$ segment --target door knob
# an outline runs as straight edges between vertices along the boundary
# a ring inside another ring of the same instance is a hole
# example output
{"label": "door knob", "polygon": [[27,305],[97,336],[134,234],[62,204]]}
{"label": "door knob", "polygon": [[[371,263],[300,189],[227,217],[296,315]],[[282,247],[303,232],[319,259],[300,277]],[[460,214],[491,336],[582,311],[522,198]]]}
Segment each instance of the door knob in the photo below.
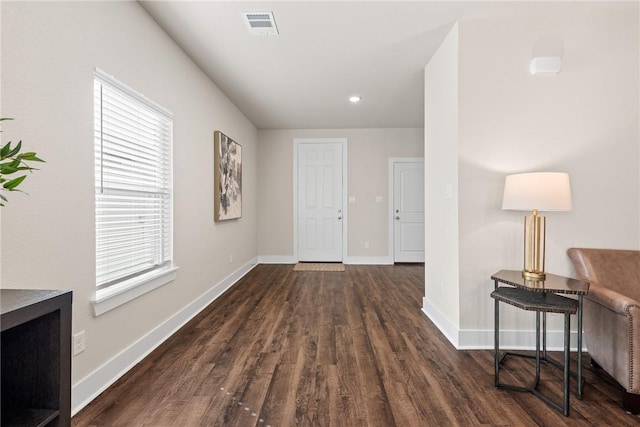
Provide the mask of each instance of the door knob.
{"label": "door knob", "polygon": [[338,216],[337,219],[340,220],[342,219],[342,216]]}
{"label": "door knob", "polygon": [[401,218],[398,216],[396,216],[395,219],[398,220]]}

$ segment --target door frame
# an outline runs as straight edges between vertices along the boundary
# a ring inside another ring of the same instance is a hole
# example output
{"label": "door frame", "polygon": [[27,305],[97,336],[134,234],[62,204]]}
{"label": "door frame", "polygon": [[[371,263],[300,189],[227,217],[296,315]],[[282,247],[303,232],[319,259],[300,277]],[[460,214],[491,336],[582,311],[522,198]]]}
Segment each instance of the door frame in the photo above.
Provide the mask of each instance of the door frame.
{"label": "door frame", "polygon": [[[398,163],[424,163],[424,157],[409,157],[405,158],[389,158],[389,168],[388,172],[389,180],[388,207],[388,252],[392,263],[395,263],[394,232],[395,227],[394,196],[394,166]],[[426,214],[426,206],[425,208],[425,216]],[[426,203],[426,196],[425,198],[425,205]],[[426,216],[425,218],[425,225],[426,223]]]}
{"label": "door frame", "polygon": [[293,257],[296,263],[299,261],[298,247],[298,161],[299,145],[304,144],[316,144],[337,143],[341,145],[342,149],[342,218],[342,263],[347,256],[347,227],[348,223],[347,192],[347,138],[294,138],[293,141]]}

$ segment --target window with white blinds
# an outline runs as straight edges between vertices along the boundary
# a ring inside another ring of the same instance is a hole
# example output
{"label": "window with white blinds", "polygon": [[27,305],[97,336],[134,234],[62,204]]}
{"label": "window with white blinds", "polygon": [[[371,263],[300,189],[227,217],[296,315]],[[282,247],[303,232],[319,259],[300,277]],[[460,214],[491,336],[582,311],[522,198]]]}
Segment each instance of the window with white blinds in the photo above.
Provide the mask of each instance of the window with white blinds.
{"label": "window with white blinds", "polygon": [[172,267],[172,115],[144,97],[106,74],[96,70],[94,83],[95,139],[95,198],[96,244],[96,285],[99,290],[160,270]]}

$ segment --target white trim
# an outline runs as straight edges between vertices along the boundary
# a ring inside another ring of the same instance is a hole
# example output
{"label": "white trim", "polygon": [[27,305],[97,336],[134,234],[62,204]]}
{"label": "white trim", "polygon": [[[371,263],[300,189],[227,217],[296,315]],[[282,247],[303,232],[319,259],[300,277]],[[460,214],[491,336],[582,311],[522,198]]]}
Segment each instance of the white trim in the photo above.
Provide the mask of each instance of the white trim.
{"label": "white trim", "polygon": [[77,413],[133,367],[195,316],[199,313],[257,265],[258,261],[257,256],[215,285],[209,290],[162,323],[90,374],[73,385],[72,390],[72,416]]}
{"label": "white trim", "polygon": [[91,301],[94,316],[97,317],[113,309],[168,283],[172,282],[176,277],[177,266],[173,266],[159,271],[153,271],[144,275],[125,281],[101,290],[97,290],[95,296]]}
{"label": "white trim", "polygon": [[259,257],[259,264],[297,264],[297,258],[292,255],[263,255]]}
{"label": "white trim", "polygon": [[173,113],[157,103],[151,100],[139,92],[120,81],[111,75],[95,67],[94,70],[94,77],[113,86],[151,108],[168,119],[173,121]]}
{"label": "white trim", "polygon": [[[345,265],[392,265],[393,263],[392,259],[387,256],[346,256],[342,258]],[[261,255],[259,258],[259,264],[296,264],[298,261],[296,257],[292,255]]]}
{"label": "white trim", "polygon": [[293,233],[293,254],[294,262],[297,263],[299,259],[298,252],[298,208],[297,204],[298,184],[298,146],[299,144],[294,137],[293,144],[293,191],[292,195],[293,203],[292,201],[293,209],[292,223]]}
{"label": "white trim", "polygon": [[294,263],[297,263],[299,259],[298,248],[298,205],[297,201],[298,189],[298,148],[300,144],[338,143],[342,145],[342,200],[343,221],[342,250],[342,261],[347,256],[348,218],[347,189],[348,189],[347,180],[347,166],[348,162],[347,155],[347,138],[294,138],[293,141],[293,231],[293,251]]}
{"label": "white trim", "polygon": [[423,306],[422,310],[424,313],[445,336],[457,350],[459,347],[459,338],[458,336],[459,328],[455,325],[434,305],[425,297],[423,297]]}
{"label": "white trim", "polygon": [[[501,328],[500,333],[500,350],[535,350],[535,340],[536,342],[535,330],[505,330]],[[461,330],[458,332],[459,338],[459,344],[456,349],[463,350],[494,349],[494,332],[492,328],[491,330]],[[564,332],[561,330],[547,330],[547,351],[563,351],[564,347]],[[577,331],[571,331],[570,336],[570,347],[571,351],[577,351]],[[584,334],[583,336],[583,352],[588,351],[584,344]]]}
{"label": "white trim", "polygon": [[[494,349],[494,329],[487,330],[459,329],[432,304],[424,297],[422,310],[457,350],[465,350]],[[535,350],[536,335],[534,330],[510,330],[500,329],[500,350]],[[564,334],[562,330],[547,330],[547,351],[562,351],[564,347]],[[571,351],[577,351],[577,331],[570,331],[570,345]],[[583,333],[583,352],[588,351],[585,346]]]}
{"label": "white trim", "polygon": [[349,256],[344,258],[343,263],[349,265],[392,265],[393,261],[391,257],[387,256]]}
{"label": "white trim", "polygon": [[[388,158],[388,183],[389,187],[388,194],[388,207],[389,211],[388,218],[388,246],[389,256],[393,262],[390,263],[395,263],[394,230],[394,219],[395,215],[394,208],[395,198],[394,189],[394,164],[399,163],[423,163],[424,166],[424,157],[413,157],[409,158]],[[426,206],[425,211],[426,213]]]}
{"label": "white trim", "polygon": [[[388,256],[347,256],[343,258],[343,264],[348,265],[393,265],[393,260]],[[295,264],[298,262],[296,257],[292,256],[264,255],[259,257],[259,264]]]}

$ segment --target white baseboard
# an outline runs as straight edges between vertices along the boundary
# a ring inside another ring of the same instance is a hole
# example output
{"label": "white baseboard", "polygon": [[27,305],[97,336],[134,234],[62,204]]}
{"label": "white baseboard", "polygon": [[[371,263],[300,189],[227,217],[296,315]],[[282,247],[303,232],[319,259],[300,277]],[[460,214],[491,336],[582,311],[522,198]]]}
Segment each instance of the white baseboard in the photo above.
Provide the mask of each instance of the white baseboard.
{"label": "white baseboard", "polygon": [[[494,349],[494,330],[481,330],[459,329],[432,304],[427,299],[423,297],[423,311],[427,316],[445,336],[456,349],[463,350]],[[511,330],[500,328],[500,350],[535,350],[536,336],[535,330]],[[547,335],[547,351],[562,351],[564,347],[564,334],[562,330],[548,330]],[[577,351],[577,332],[573,330],[570,334],[570,345],[571,351]],[[587,351],[583,336],[583,352]]]}
{"label": "white baseboard", "polygon": [[[392,265],[393,261],[391,257],[385,256],[359,257],[361,256],[350,256],[348,257],[344,257],[343,262],[344,264],[359,265]],[[263,255],[259,257],[259,264],[295,264],[299,261],[292,255]]]}
{"label": "white baseboard", "polygon": [[459,341],[458,334],[459,328],[455,325],[425,297],[423,299],[423,306],[422,310],[426,315],[445,336],[456,349],[458,349]]}
{"label": "white baseboard", "polygon": [[72,416],[78,412],[167,339],[185,324],[200,312],[258,264],[258,258],[256,257],[245,264],[174,315],[128,347],[96,370],[72,386]]}
{"label": "white baseboard", "polygon": [[297,259],[292,255],[263,255],[258,258],[260,264],[297,264]]}
{"label": "white baseboard", "polygon": [[[535,332],[530,330],[526,331],[512,330],[500,330],[500,348],[507,350],[531,350],[535,349]],[[459,349],[471,350],[472,349],[494,349],[494,330],[465,330],[460,332],[461,337],[465,337],[460,340]],[[551,350],[550,341],[548,341],[546,346]],[[549,331],[548,334],[549,337],[553,332]]]}
{"label": "white baseboard", "polygon": [[[501,327],[499,340],[500,350],[535,350],[536,335],[535,330],[505,330]],[[491,330],[459,330],[459,346],[456,348],[462,350],[494,349],[494,332],[492,328]],[[547,350],[552,351],[562,351],[564,348],[564,332],[561,330],[547,330]],[[577,331],[570,331],[570,347],[571,351],[577,351]],[[584,341],[584,334],[582,348],[584,353],[587,351]]]}
{"label": "white baseboard", "polygon": [[373,256],[369,257],[355,256],[348,256],[343,259],[343,263],[349,265],[347,264],[356,265],[393,265],[393,260],[388,256]]}

